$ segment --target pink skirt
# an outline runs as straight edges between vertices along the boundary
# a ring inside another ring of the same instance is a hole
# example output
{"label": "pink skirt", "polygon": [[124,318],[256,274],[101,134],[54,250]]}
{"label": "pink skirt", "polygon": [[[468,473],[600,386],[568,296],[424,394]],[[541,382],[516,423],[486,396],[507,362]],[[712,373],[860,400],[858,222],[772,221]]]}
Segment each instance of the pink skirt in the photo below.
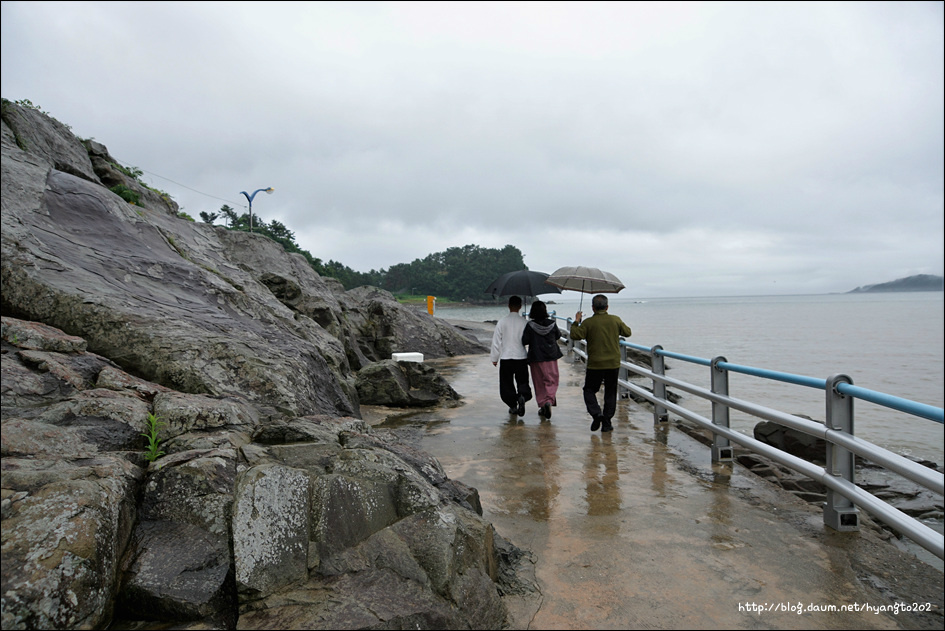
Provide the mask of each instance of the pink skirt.
{"label": "pink skirt", "polygon": [[556,394],[559,382],[559,378],[558,363],[556,359],[551,361],[539,362],[530,364],[530,370],[537,403],[540,408],[547,403],[556,406]]}

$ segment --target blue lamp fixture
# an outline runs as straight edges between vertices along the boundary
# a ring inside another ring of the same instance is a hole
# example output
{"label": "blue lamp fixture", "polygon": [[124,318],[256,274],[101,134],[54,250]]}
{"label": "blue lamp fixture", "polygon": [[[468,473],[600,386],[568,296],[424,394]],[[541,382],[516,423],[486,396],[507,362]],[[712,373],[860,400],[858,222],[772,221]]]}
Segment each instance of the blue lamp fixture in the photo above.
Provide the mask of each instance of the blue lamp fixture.
{"label": "blue lamp fixture", "polygon": [[249,203],[250,227],[251,233],[253,229],[253,223],[252,202],[257,193],[264,192],[268,194],[272,194],[275,188],[269,187],[264,189],[258,189],[251,194],[246,193],[245,191],[241,191],[241,194],[245,196]]}

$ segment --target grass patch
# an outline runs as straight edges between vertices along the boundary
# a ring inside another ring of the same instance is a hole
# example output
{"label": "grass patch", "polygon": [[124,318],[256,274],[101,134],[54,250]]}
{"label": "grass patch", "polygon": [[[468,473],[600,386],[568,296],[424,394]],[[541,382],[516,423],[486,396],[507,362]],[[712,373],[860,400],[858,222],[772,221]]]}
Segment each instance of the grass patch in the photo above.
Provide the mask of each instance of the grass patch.
{"label": "grass patch", "polygon": [[159,438],[160,428],[167,423],[160,422],[157,417],[153,413],[149,413],[147,418],[148,428],[148,432],[140,434],[148,440],[148,447],[145,452],[145,457],[149,462],[153,462],[161,456],[166,454],[160,448],[161,439]]}

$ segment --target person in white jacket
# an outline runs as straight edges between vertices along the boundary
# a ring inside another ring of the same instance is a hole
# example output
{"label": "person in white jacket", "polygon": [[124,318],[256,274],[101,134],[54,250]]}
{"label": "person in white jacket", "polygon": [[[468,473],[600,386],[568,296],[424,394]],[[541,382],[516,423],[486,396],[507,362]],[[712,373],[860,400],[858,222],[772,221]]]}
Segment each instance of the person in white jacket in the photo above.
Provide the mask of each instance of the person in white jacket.
{"label": "person in white jacket", "polygon": [[509,406],[509,414],[525,415],[525,403],[532,398],[528,375],[527,353],[522,341],[522,335],[527,322],[519,313],[523,302],[519,296],[511,296],[508,303],[510,313],[498,322],[494,332],[490,356],[493,365],[499,367],[499,391],[502,401]]}

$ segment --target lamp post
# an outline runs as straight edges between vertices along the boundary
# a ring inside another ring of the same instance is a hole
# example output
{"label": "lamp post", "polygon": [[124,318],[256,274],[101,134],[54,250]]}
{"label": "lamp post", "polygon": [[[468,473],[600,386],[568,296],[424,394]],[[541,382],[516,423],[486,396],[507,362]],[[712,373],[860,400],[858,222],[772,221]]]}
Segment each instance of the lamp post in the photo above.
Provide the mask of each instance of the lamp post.
{"label": "lamp post", "polygon": [[264,192],[268,194],[272,194],[275,188],[270,187],[263,189],[258,189],[251,194],[249,194],[244,191],[241,192],[247,199],[249,203],[250,227],[250,232],[254,231],[253,230],[253,221],[252,206],[252,202],[257,193]]}

